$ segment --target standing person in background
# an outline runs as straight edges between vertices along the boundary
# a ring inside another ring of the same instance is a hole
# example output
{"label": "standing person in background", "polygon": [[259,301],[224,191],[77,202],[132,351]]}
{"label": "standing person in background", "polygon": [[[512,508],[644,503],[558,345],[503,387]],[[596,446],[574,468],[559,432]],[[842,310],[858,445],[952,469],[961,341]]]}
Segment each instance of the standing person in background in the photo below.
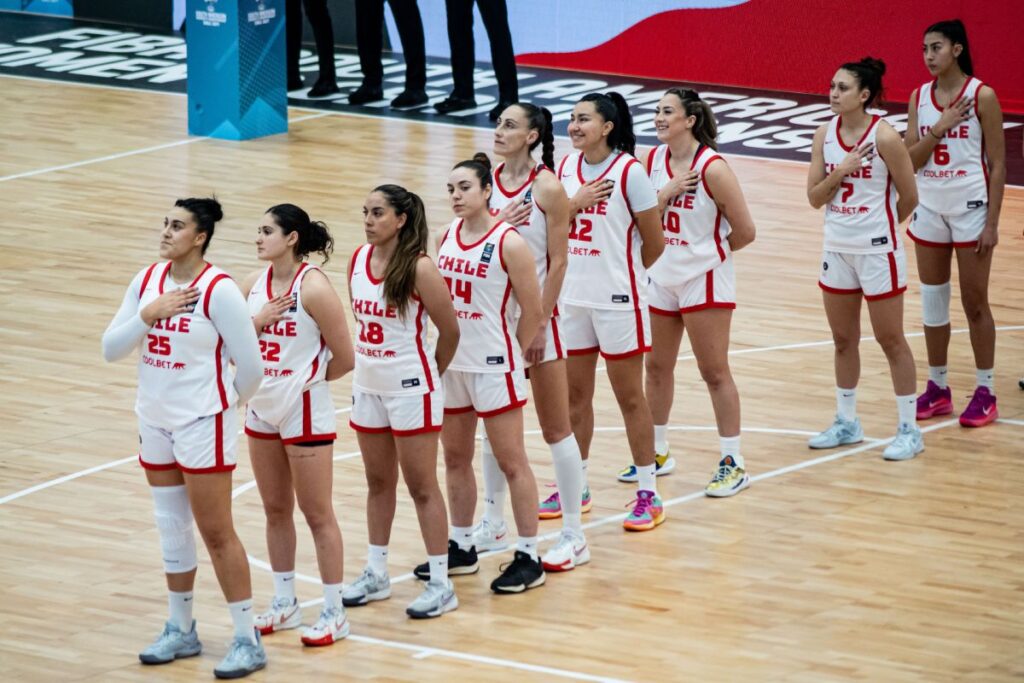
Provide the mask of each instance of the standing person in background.
{"label": "standing person in background", "polygon": [[[720,462],[704,492],[711,497],[728,497],[748,487],[749,479],[740,450],[740,397],[729,367],[728,352],[732,311],[737,306],[733,252],[753,242],[755,227],[735,173],[717,152],[717,127],[712,109],[693,89],[670,88],[659,102],[654,119],[659,141],[663,143],[649,153],[646,165],[659,199],[666,251],[650,270],[649,301],[651,314],[652,348],[646,359],[646,394],[653,416],[657,474],[673,465],[669,456],[668,423],[674,392],[674,375],[681,338],[685,329],[702,378],[710,393],[720,439]],[[620,481],[636,481],[636,468],[632,464],[619,473]],[[696,173],[698,184],[690,190],[690,173]]]}
{"label": "standing person in background", "polygon": [[319,64],[319,72],[317,80],[308,93],[309,98],[323,97],[339,92],[336,82],[336,72],[334,56],[334,33],[326,0],[286,0],[286,33],[287,87],[289,91],[301,89],[304,84],[299,68],[299,64],[303,33],[302,12],[304,7],[314,33]]}
{"label": "standing person in background", "polygon": [[[357,44],[363,78],[362,84],[347,97],[350,104],[359,105],[383,99],[382,32],[384,21],[384,0],[356,0],[355,4]],[[416,0],[387,0],[391,7],[400,37],[406,66],[405,79],[405,89],[391,101],[391,106],[397,108],[413,107],[424,104],[429,100],[425,91],[426,77],[426,66],[423,24]]]}
{"label": "standing person in background", "polygon": [[197,563],[193,518],[205,543],[235,626],[233,643],[214,673],[219,678],[240,678],[265,667],[267,658],[254,623],[249,563],[232,521],[232,471],[236,468],[237,404],[248,400],[258,389],[263,375],[256,335],[243,297],[226,273],[206,262],[204,256],[223,213],[218,200],[210,198],[179,199],[165,216],[159,250],[161,261],[139,271],[128,288],[118,311],[102,337],[103,355],[109,363],[139,351],[136,411],[139,418],[139,458],[152,494],[169,595],[169,617],[160,636],[138,656],[144,664],[165,664],[202,653],[192,612]]}
{"label": "standing person in background", "polygon": [[869,57],[840,66],[830,83],[830,106],[836,117],[816,130],[807,184],[808,201],[813,208],[825,207],[822,267],[819,280],[825,312],[834,340],[837,413],[832,426],[809,440],[809,448],[828,448],[861,442],[864,436],[856,410],[856,389],[861,372],[859,351],[861,300],[866,299],[874,335],[888,361],[898,409],[897,434],[882,454],[886,460],[908,460],[924,450],[922,435],[915,422],[916,378],[913,356],[903,331],[903,293],[906,288],[906,255],[897,229],[917,205],[917,191],[909,154],[892,126],[866,110],[880,101],[885,64]]}
{"label": "standing person in background", "polygon": [[341,303],[325,273],[305,260],[310,253],[319,253],[326,263],[333,249],[333,240],[325,224],[312,221],[305,211],[290,203],[270,207],[259,224],[256,242],[258,259],[271,262],[268,268],[251,274],[242,285],[261,347],[265,378],[259,392],[249,400],[245,426],[251,462],[267,518],[266,536],[275,589],[270,609],[255,619],[262,635],[300,626],[302,616],[295,589],[296,532],[293,517],[296,500],[313,535],[325,604],[318,620],[302,632],[301,641],[308,646],[329,645],[349,635],[349,625],[342,602],[343,558],[342,536],[332,506],[333,446],[336,435],[336,415],[328,383],[347,374],[354,367],[353,350]]}
{"label": "standing person in background", "polygon": [[518,100],[518,80],[505,0],[446,0],[447,26],[451,55],[451,62],[454,84],[452,93],[444,100],[436,104],[435,108],[441,115],[476,107],[474,80],[475,52],[473,29],[473,5],[478,5],[490,41],[492,61],[499,88],[499,101],[488,113],[493,122],[510,105]]}
{"label": "standing person in background", "polygon": [[959,420],[964,427],[981,427],[998,419],[994,389],[995,326],[988,300],[989,279],[994,249],[998,242],[998,225],[1006,178],[1005,142],[1001,109],[994,90],[975,77],[965,28],[960,20],[938,22],[925,30],[923,47],[926,66],[934,78],[911,95],[905,142],[917,173],[920,201],[907,232],[915,242],[929,370],[927,389],[917,400],[917,419],[953,413],[952,393],[947,384],[948,352],[950,333],[951,265],[954,253],[958,265],[961,302],[967,318],[976,368],[976,387],[972,398]]}
{"label": "standing person in background", "polygon": [[583,457],[585,502],[590,496],[585,474],[594,432],[593,402],[598,356],[606,361],[607,374],[621,414],[637,476],[637,490],[632,510],[622,524],[627,531],[649,531],[666,520],[664,506],[657,492],[652,416],[643,389],[644,353],[650,351],[651,338],[647,293],[647,271],[665,250],[657,194],[642,164],[633,156],[636,142],[630,110],[622,94],[611,92],[585,94],[575,106],[567,129],[575,150],[559,163],[558,175],[570,200],[570,224],[567,274],[562,289],[560,310],[568,356],[567,366],[571,424]]}

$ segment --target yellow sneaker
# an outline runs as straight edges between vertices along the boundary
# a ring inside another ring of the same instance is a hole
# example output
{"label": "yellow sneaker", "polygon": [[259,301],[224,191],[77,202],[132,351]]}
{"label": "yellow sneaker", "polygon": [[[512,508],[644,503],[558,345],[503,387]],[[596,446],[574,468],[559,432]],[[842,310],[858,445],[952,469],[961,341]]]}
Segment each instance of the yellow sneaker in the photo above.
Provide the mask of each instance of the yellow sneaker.
{"label": "yellow sneaker", "polygon": [[727,456],[720,461],[717,471],[705,489],[705,494],[710,497],[731,497],[750,486],[750,479],[744,468],[737,465],[731,456]]}
{"label": "yellow sneaker", "polygon": [[[656,471],[657,476],[667,475],[673,471],[676,465],[676,461],[671,457],[669,451],[662,455],[657,453],[655,457]],[[633,483],[638,482],[638,473],[635,465],[631,464],[618,472],[617,479],[622,482]]]}

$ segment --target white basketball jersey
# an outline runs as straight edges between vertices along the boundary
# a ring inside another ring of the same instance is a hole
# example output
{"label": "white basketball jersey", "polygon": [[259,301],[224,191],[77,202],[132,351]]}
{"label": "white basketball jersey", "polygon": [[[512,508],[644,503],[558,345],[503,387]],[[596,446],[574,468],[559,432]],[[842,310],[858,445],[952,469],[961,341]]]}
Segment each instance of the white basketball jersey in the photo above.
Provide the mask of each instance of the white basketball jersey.
{"label": "white basketball jersey", "polygon": [[189,284],[177,284],[169,276],[171,262],[153,264],[146,271],[140,288],[139,311],[167,291],[190,287],[199,288],[199,297],[192,310],[154,323],[142,344],[138,368],[139,384],[135,412],[144,423],[172,431],[202,417],[218,414],[238,402],[228,357],[222,338],[209,317],[210,297],[215,286],[233,286],[228,275],[210,264]]}
{"label": "white basketball jersey", "polygon": [[407,305],[403,316],[385,301],[383,276],[376,278],[371,269],[372,245],[362,245],[353,255],[350,268],[349,287],[357,326],[353,388],[363,392],[388,396],[426,394],[440,385],[433,348],[428,346],[427,337],[428,316],[424,306],[414,295]]}
{"label": "white basketball jersey", "polygon": [[609,198],[579,212],[570,225],[567,272],[561,294],[562,302],[591,308],[615,310],[638,310],[646,305],[646,272],[641,259],[641,240],[626,194],[626,184],[629,167],[639,161],[622,151],[598,178],[583,178],[583,155],[575,151],[564,158],[559,167],[559,177],[570,199],[587,181],[608,179],[614,181],[615,186]]}
{"label": "white basketball jersey", "polygon": [[[302,281],[309,273],[320,268],[301,262],[286,294],[292,296],[292,304],[280,321],[265,327],[257,334],[263,360],[264,378],[258,392],[249,400],[248,405],[260,419],[271,424],[279,424],[301,398],[302,392],[314,384],[325,380],[327,363],[331,357],[318,325],[302,305],[301,288]],[[249,312],[254,317],[268,301],[279,295],[272,292],[273,270],[271,265],[261,275],[247,296]]]}
{"label": "white basketball jersey", "polygon": [[459,345],[450,367],[456,370],[478,373],[483,372],[507,373],[521,366],[521,350],[515,335],[515,322],[518,315],[518,307],[502,254],[502,246],[506,235],[516,230],[513,226],[500,221],[483,237],[472,243],[465,242],[460,235],[463,219],[455,219],[444,236],[438,251],[438,267],[450,290],[461,333]]}
{"label": "white basketball jersey", "polygon": [[[891,252],[899,248],[896,205],[897,197],[885,162],[877,152],[870,163],[844,178],[839,189],[825,207],[824,237],[824,250],[854,254]],[[835,116],[828,125],[823,148],[826,175],[832,172],[855,146],[868,142],[875,143],[880,117],[875,115],[860,140],[848,145],[840,137],[841,116]]]}
{"label": "white basketball jersey", "polygon": [[547,225],[545,212],[532,194],[532,185],[535,178],[545,167],[541,164],[534,168],[528,179],[521,187],[508,190],[501,185],[500,175],[505,163],[500,163],[494,171],[494,188],[490,200],[490,208],[494,215],[507,205],[521,199],[532,204],[532,209],[527,221],[515,227],[530,247],[534,257],[539,284],[542,290],[546,278],[548,263]]}
{"label": "white basketball jersey", "polygon": [[[983,132],[978,113],[977,93],[983,84],[978,78],[969,77],[960,93],[952,102],[964,97],[973,98],[973,113],[970,118],[949,130],[935,146],[927,162],[917,173],[920,204],[936,213],[945,214],[960,214],[979,207],[988,202],[988,167],[984,152]],[[917,105],[918,135],[923,140],[938,121],[944,109],[938,105],[935,96],[935,81],[925,84],[919,89]]]}
{"label": "white basketball jersey", "polygon": [[[671,200],[662,217],[665,251],[648,272],[652,280],[665,287],[680,285],[713,269],[732,256],[727,238],[732,229],[716,204],[705,177],[706,168],[712,161],[722,159],[712,148],[700,145],[694,155],[689,170],[697,172],[700,182],[696,188]],[[668,145],[660,145],[652,151],[648,161],[648,172],[656,190],[661,190],[674,177],[670,166],[671,152]]]}

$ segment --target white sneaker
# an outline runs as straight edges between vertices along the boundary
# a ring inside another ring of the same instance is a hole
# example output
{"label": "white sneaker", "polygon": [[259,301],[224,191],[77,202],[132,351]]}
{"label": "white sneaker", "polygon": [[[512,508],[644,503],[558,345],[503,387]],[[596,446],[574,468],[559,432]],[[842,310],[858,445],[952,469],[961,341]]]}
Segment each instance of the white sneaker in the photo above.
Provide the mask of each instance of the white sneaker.
{"label": "white sneaker", "polygon": [[913,458],[924,449],[922,433],[917,426],[904,423],[900,425],[897,433],[893,440],[885,449],[883,453],[884,459],[892,461],[908,460]]}
{"label": "white sneaker", "polygon": [[231,644],[226,655],[214,670],[215,677],[219,679],[233,679],[245,677],[254,672],[266,668],[267,658],[258,631],[254,631],[255,643],[248,638],[235,638]]}
{"label": "white sneaker", "polygon": [[837,415],[833,423],[828,429],[809,439],[808,446],[813,449],[828,449],[843,445],[858,443],[863,441],[864,437],[859,418],[849,421],[842,418]]}
{"label": "white sneaker", "polygon": [[505,550],[509,545],[509,532],[506,522],[502,521],[500,525],[494,526],[492,522],[485,517],[481,521],[473,530],[473,543],[479,552]]}
{"label": "white sneaker", "polygon": [[316,623],[304,629],[301,640],[304,645],[311,646],[326,646],[343,639],[349,635],[350,627],[344,608],[331,608],[325,607],[321,613]]}
{"label": "white sneaker", "polygon": [[545,571],[556,572],[570,571],[576,567],[590,561],[589,547],[584,536],[568,529],[563,529],[557,543],[543,555],[541,562]]}
{"label": "white sneaker", "polygon": [[254,617],[254,625],[259,631],[261,635],[266,635],[279,631],[293,629],[301,625],[302,618],[301,609],[296,599],[289,600],[275,597],[267,611]]}
{"label": "white sneaker", "polygon": [[457,609],[459,605],[452,581],[446,578],[443,583],[427,582],[423,592],[409,606],[406,611],[411,618],[420,619],[438,617],[445,613]]}
{"label": "white sneaker", "polygon": [[344,589],[342,595],[343,605],[347,607],[361,606],[373,601],[385,600],[391,596],[390,579],[386,572],[382,575],[375,573],[371,567],[367,566],[357,580],[352,584]]}

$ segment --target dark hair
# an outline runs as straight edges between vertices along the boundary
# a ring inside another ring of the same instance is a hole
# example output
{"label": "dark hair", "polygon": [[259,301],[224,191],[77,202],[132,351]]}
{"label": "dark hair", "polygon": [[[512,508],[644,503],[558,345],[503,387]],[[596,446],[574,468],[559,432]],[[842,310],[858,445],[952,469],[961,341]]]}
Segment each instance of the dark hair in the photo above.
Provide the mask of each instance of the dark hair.
{"label": "dark hair", "polygon": [[334,241],[326,225],[320,221],[312,221],[306,211],[293,204],[279,204],[270,208],[265,212],[273,215],[285,236],[298,231],[298,241],[294,248],[294,252],[297,258],[301,259],[311,253],[318,253],[322,255],[324,265],[328,262],[334,246]]}
{"label": "dark hair", "polygon": [[543,164],[550,169],[554,167],[554,139],[551,113],[547,108],[524,102],[517,102],[512,106],[516,106],[523,110],[527,117],[529,129],[538,131],[540,137],[528,148],[531,152],[539,145],[543,144],[541,160]]}
{"label": "dark hair", "polygon": [[960,55],[956,57],[957,63],[962,72],[968,76],[973,76],[973,66],[965,27],[961,19],[953,19],[934,23],[925,30],[925,34],[930,33],[939,33],[949,40],[954,45],[959,44],[963,47]]}
{"label": "dark hair", "polygon": [[613,123],[613,128],[607,139],[607,143],[612,149],[626,152],[632,155],[635,151],[636,141],[630,109],[623,96],[617,92],[611,91],[607,93],[590,93],[583,96],[579,101],[581,102],[588,101],[593,103],[599,115],[606,121]]}
{"label": "dark hair", "polygon": [[427,252],[430,233],[422,200],[419,196],[396,184],[385,184],[374,188],[373,192],[380,193],[397,215],[406,215],[405,225],[398,231],[396,246],[385,270],[383,292],[386,303],[397,310],[401,318],[405,318],[407,305],[415,290],[415,279],[416,265],[420,257]]}
{"label": "dark hair", "polygon": [[674,87],[667,90],[666,94],[675,95],[682,103],[686,116],[694,116],[696,120],[692,129],[692,133],[699,143],[717,151],[717,123],[709,104],[701,99],[696,91],[688,88]]}
{"label": "dark hair", "polygon": [[864,106],[865,110],[875,104],[881,106],[883,94],[882,77],[886,71],[886,64],[881,60],[870,57],[865,57],[859,61],[844,63],[840,68],[853,73],[861,89],[869,89],[870,95]]}
{"label": "dark hair", "polygon": [[492,166],[490,159],[485,153],[479,152],[474,155],[472,159],[462,161],[456,164],[452,170],[460,168],[467,168],[473,171],[480,182],[481,188],[485,188],[493,184],[491,172]]}
{"label": "dark hair", "polygon": [[220,203],[215,196],[208,198],[186,198],[176,200],[174,206],[183,208],[191,213],[197,224],[197,232],[207,235],[201,249],[201,253],[205,255],[213,236],[216,223],[223,219],[223,211]]}

